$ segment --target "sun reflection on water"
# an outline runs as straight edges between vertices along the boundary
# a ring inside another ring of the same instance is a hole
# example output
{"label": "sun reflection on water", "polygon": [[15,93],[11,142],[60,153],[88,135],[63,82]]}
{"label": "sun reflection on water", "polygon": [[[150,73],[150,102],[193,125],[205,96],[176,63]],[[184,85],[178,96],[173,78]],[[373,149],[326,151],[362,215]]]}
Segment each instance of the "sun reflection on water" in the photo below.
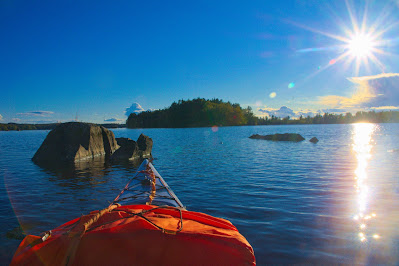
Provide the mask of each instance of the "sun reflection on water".
{"label": "sun reflection on water", "polygon": [[372,218],[376,218],[376,213],[370,211],[368,207],[370,196],[369,185],[368,187],[367,168],[368,162],[371,157],[372,143],[372,136],[376,128],[375,124],[365,123],[354,124],[353,139],[353,143],[352,147],[357,159],[357,167],[355,171],[355,188],[357,195],[357,212],[353,218],[358,224],[359,231],[358,236],[360,241],[364,242],[368,240],[368,238],[378,240],[380,236],[374,232],[367,232],[368,224]]}

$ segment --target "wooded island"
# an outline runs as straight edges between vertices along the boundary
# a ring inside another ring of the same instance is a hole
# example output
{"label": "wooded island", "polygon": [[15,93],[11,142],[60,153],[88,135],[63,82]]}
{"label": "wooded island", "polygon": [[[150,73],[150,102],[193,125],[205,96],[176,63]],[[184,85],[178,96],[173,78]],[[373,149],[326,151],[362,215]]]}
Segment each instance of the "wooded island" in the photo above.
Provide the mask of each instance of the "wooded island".
{"label": "wooded island", "polygon": [[399,111],[385,111],[379,112],[371,111],[367,112],[363,111],[359,111],[354,115],[349,112],[345,114],[333,114],[329,113],[319,114],[313,117],[309,116],[305,117],[294,118],[288,117],[282,118],[274,116],[268,117],[258,117],[253,114],[251,107],[243,108],[237,103],[224,102],[219,99],[208,100],[201,98],[190,100],[181,100],[173,103],[170,107],[160,110],[142,112],[138,114],[133,113],[129,115],[126,124],[128,128],[173,128],[192,127],[225,126],[256,125],[280,125],[303,124],[344,124],[360,122],[381,123],[388,123],[399,122]]}

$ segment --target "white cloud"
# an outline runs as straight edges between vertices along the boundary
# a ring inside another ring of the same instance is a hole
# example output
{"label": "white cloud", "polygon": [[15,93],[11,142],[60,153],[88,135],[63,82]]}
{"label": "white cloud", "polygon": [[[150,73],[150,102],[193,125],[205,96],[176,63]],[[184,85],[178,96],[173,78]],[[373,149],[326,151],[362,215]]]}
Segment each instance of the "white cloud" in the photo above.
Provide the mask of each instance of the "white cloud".
{"label": "white cloud", "polygon": [[279,108],[281,109],[266,108],[268,107],[261,109],[263,108],[260,108],[257,110],[269,116],[275,115],[274,116],[283,118],[288,116],[293,117],[296,115],[294,111],[291,109],[285,106],[283,106]]}
{"label": "white cloud", "polygon": [[141,106],[139,103],[134,103],[128,108],[126,108],[125,113],[126,116],[128,116],[132,113],[136,113],[137,114],[141,112],[145,111]]}
{"label": "white cloud", "polygon": [[304,117],[309,117],[307,116],[313,117],[318,113],[313,111],[306,109],[308,110],[303,110],[296,112],[296,117],[298,117],[298,118],[302,115]]}
{"label": "white cloud", "polygon": [[103,121],[108,122],[120,122],[124,121],[124,120],[116,118],[109,118],[111,119],[106,119]]}
{"label": "white cloud", "polygon": [[347,97],[335,95],[331,95],[319,97],[319,104],[339,109],[344,108],[369,108],[374,109],[385,106],[399,106],[399,73],[385,73],[373,76],[353,77],[348,79],[357,86],[357,90],[351,97]]}
{"label": "white cloud", "polygon": [[17,114],[17,115],[22,116],[34,116],[38,117],[36,116],[45,117],[50,116],[55,113],[51,111],[28,111],[30,112],[18,113]]}
{"label": "white cloud", "polygon": [[0,122],[3,118],[3,117],[0,113]]}
{"label": "white cloud", "polygon": [[268,107],[260,108],[257,110],[269,117],[273,116],[272,115],[277,117],[284,118],[288,116],[292,119],[299,118],[302,114],[303,118],[308,116],[313,117],[318,113],[308,109],[298,111],[294,111],[294,110],[285,106],[283,106],[278,109]]}
{"label": "white cloud", "polygon": [[32,121],[24,122],[26,123],[41,124],[47,124],[56,123],[60,121],[54,120],[36,120]]}

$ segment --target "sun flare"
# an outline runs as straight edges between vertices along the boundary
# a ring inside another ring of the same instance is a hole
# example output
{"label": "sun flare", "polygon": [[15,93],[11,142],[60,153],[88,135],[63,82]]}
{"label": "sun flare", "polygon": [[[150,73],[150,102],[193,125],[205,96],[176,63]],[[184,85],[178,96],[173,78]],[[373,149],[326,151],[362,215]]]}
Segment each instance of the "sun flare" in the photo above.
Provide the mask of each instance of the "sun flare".
{"label": "sun flare", "polygon": [[342,34],[338,34],[321,30],[304,25],[295,23],[295,25],[318,34],[334,39],[338,42],[330,46],[314,47],[297,50],[301,53],[316,52],[324,51],[330,53],[330,56],[326,58],[324,65],[320,66],[317,71],[312,76],[329,68],[330,67],[340,65],[343,72],[350,68],[352,69],[352,76],[358,76],[361,69],[367,73],[371,73],[377,70],[385,72],[387,66],[381,60],[389,56],[396,56],[398,55],[389,51],[393,51],[391,47],[396,46],[399,42],[397,39],[388,39],[388,33],[399,26],[399,22],[394,18],[393,13],[386,11],[372,21],[370,18],[374,18],[376,16],[371,16],[368,1],[363,6],[351,4],[350,1],[345,1],[349,20],[343,17],[337,16],[336,23],[339,27],[339,29]]}
{"label": "sun flare", "polygon": [[365,58],[370,56],[371,55],[374,48],[375,44],[373,40],[369,35],[365,34],[357,34],[352,37],[349,41],[347,47],[350,54],[351,55],[357,58]]}

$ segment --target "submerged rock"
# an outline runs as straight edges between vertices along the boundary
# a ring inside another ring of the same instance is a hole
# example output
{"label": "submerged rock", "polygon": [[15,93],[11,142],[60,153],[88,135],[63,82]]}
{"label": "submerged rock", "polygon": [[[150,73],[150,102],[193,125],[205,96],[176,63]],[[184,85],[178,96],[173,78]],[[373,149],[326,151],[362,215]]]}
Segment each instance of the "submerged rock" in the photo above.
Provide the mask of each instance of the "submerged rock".
{"label": "submerged rock", "polygon": [[249,138],[254,139],[259,139],[277,141],[288,141],[299,142],[304,140],[304,139],[300,134],[292,133],[277,134],[279,133],[272,135],[263,135],[255,134],[249,137]]}
{"label": "submerged rock", "polygon": [[115,139],[113,132],[101,126],[88,123],[70,122],[61,124],[51,131],[49,133],[32,159],[37,164],[57,163],[68,162],[76,162],[82,160],[90,159],[99,156],[111,156],[119,147]]}
{"label": "submerged rock", "polygon": [[313,143],[317,143],[319,140],[315,137],[314,137],[309,140],[309,141]]}

